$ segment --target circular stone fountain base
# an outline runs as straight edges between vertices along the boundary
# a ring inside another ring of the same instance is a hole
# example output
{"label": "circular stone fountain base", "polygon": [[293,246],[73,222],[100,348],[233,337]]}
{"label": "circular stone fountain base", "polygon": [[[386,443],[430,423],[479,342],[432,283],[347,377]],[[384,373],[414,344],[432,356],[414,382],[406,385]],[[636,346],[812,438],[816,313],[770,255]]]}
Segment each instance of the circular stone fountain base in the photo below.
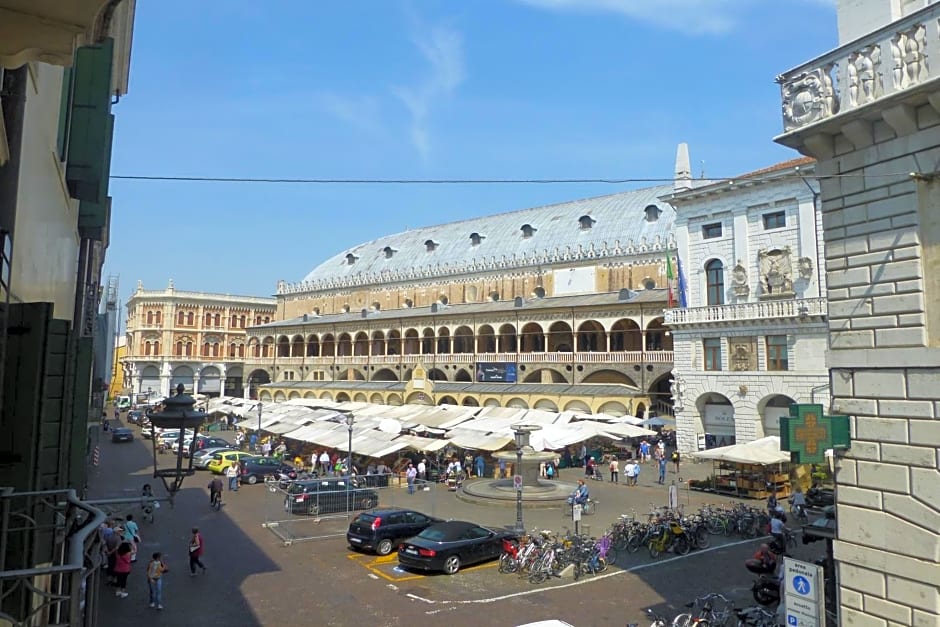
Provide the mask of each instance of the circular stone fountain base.
{"label": "circular stone fountain base", "polygon": [[[482,505],[509,506],[515,507],[517,493],[512,479],[502,479],[494,481],[482,480],[464,483],[462,487],[457,493],[457,497],[463,501]],[[578,485],[559,481],[545,481],[537,480],[531,485],[523,485],[522,495],[524,508],[551,508],[565,506],[568,496],[575,491]]]}

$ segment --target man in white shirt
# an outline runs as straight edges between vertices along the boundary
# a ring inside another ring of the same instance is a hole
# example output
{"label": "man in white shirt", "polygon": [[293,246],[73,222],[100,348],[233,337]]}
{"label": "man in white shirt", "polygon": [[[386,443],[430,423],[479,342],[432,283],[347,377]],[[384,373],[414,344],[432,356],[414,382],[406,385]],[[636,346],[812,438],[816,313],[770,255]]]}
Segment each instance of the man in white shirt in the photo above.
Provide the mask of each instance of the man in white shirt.
{"label": "man in white shirt", "polygon": [[627,462],[624,468],[624,472],[626,479],[626,484],[630,486],[634,485],[634,479],[636,475],[636,464],[634,460],[630,458]]}
{"label": "man in white shirt", "polygon": [[417,466],[417,479],[427,481],[427,471],[426,460],[422,459]]}
{"label": "man in white shirt", "polygon": [[321,470],[321,476],[328,476],[330,473],[330,457],[327,451],[325,450],[320,454],[319,459]]}
{"label": "man in white shirt", "polygon": [[225,468],[224,473],[229,482],[229,491],[238,491],[238,473],[237,462],[234,462]]}

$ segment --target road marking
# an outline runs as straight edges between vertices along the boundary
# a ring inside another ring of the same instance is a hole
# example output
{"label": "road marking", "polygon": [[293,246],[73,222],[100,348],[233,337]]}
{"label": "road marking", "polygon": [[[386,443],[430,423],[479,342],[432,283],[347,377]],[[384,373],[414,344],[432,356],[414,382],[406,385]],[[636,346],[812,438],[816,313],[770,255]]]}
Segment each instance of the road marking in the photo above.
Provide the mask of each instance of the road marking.
{"label": "road marking", "polygon": [[405,595],[428,604],[453,605],[485,604],[542,593],[547,590],[562,589],[583,585],[596,581],[642,570],[655,566],[689,558],[719,550],[752,543],[765,540],[763,538],[752,538],[707,548],[682,556],[677,556],[631,567],[627,569],[623,569],[560,585],[536,588],[500,596],[480,599],[454,600],[447,600],[437,601],[409,593]]}
{"label": "road marking", "polygon": [[[355,553],[347,554],[347,558],[361,565],[368,570],[371,576],[384,579],[390,582],[401,582],[415,580],[424,578],[426,576],[421,574],[393,575],[387,574],[378,568],[382,566],[389,566],[397,561],[397,555],[381,556],[372,558],[368,555]],[[397,572],[397,566],[393,569]],[[364,561],[371,559],[371,561]]]}
{"label": "road marking", "polygon": [[379,577],[373,573],[368,573],[367,576],[375,580],[381,579]]}

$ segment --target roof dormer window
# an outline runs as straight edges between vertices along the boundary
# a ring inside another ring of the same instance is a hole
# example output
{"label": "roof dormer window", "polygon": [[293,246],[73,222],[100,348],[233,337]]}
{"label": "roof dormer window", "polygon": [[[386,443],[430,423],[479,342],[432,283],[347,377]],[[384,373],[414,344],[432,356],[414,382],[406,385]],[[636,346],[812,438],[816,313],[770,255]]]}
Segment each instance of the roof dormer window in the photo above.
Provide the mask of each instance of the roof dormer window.
{"label": "roof dormer window", "polygon": [[537,229],[529,224],[525,224],[521,227],[522,237],[525,239],[531,238],[534,234]]}
{"label": "roof dormer window", "polygon": [[355,254],[351,253],[348,253],[345,257],[347,266],[348,265],[353,265],[356,261],[358,258]]}
{"label": "roof dormer window", "polygon": [[393,257],[393,255],[398,251],[390,246],[386,246],[386,247],[382,249],[382,252],[387,260]]}
{"label": "roof dormer window", "polygon": [[471,245],[476,246],[480,245],[485,236],[483,236],[475,232],[470,234]]}
{"label": "roof dormer window", "polygon": [[433,252],[437,248],[439,244],[433,240],[431,239],[427,239],[424,244],[427,252]]}
{"label": "roof dormer window", "polygon": [[645,218],[647,222],[656,222],[663,211],[657,206],[652,204],[647,206],[644,210],[645,214]]}
{"label": "roof dormer window", "polygon": [[589,215],[584,215],[579,218],[579,224],[581,230],[587,230],[591,229],[596,221]]}

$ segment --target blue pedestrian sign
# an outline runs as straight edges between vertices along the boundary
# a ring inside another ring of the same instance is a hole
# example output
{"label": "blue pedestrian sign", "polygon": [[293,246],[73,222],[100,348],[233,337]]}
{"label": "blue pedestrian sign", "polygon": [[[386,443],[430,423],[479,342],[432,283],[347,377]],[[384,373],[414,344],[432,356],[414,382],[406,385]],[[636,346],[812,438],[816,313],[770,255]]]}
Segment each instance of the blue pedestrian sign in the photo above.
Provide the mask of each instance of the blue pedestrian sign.
{"label": "blue pedestrian sign", "polygon": [[811,593],[811,585],[808,579],[802,575],[798,575],[793,578],[793,588],[797,593],[808,597]]}

